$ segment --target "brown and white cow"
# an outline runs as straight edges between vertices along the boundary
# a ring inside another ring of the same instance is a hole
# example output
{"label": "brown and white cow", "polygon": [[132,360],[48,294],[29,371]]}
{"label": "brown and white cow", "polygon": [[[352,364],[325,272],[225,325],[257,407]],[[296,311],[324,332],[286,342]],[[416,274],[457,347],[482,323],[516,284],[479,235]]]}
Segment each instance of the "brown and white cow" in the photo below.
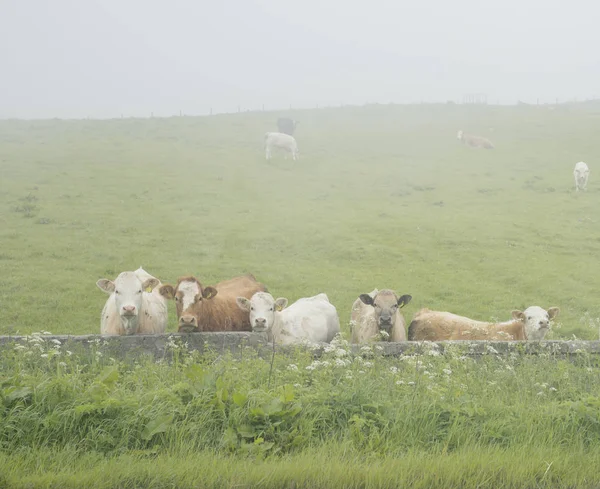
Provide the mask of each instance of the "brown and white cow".
{"label": "brown and white cow", "polygon": [[256,292],[267,291],[266,287],[257,281],[253,275],[247,274],[217,283],[216,286],[203,286],[195,276],[180,277],[175,287],[167,283],[159,288],[159,292],[166,299],[175,299],[178,322],[178,332],[197,332],[226,331],[252,331],[248,312],[240,309],[237,304],[236,299],[240,296],[250,299]]}
{"label": "brown and white cow", "polygon": [[398,297],[394,290],[387,289],[379,290],[375,289],[370,294],[361,294],[352,307],[351,313],[352,343],[364,343],[381,339],[394,342],[406,341],[405,320],[399,309],[410,302],[413,296],[405,295]]}
{"label": "brown and white cow", "polygon": [[543,339],[550,327],[550,321],[558,315],[560,310],[556,307],[551,307],[547,311],[538,306],[532,306],[523,311],[516,310],[512,311],[512,319],[505,322],[496,323],[479,321],[447,312],[435,311],[423,309],[416,313],[409,327],[408,334],[409,341],[479,340],[513,341],[518,340],[531,340],[538,341]]}

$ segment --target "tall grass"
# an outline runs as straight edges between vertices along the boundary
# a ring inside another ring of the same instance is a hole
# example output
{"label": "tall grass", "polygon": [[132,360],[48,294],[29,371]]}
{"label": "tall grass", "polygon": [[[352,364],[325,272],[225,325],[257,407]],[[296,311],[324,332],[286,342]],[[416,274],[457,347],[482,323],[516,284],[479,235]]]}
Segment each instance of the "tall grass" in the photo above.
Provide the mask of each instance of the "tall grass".
{"label": "tall grass", "polygon": [[[25,488],[27,483],[59,488],[83,484],[92,487],[158,487],[170,480],[179,487],[191,487],[198,478],[207,478],[213,487],[229,487],[245,480],[268,487],[295,487],[376,487],[393,479],[409,484],[421,470],[422,484],[438,482],[441,488],[449,481],[475,487],[478,483],[515,485],[520,477],[524,488],[566,480],[575,488],[595,479],[600,437],[600,385],[596,359],[582,354],[570,359],[556,358],[551,351],[536,358],[515,353],[503,357],[492,350],[477,361],[464,355],[463,347],[452,348],[441,356],[435,348],[399,358],[380,357],[377,348],[365,347],[361,356],[350,357],[347,342],[337,340],[318,361],[301,349],[291,355],[275,354],[274,369],[250,349],[237,356],[188,352],[182,342],[170,340],[174,356],[172,365],[146,359],[130,362],[105,357],[102,342],[87,356],[69,356],[62,345],[54,345],[52,354],[41,351],[36,342],[7,354],[1,359],[0,468],[7,485]],[[108,477],[98,477],[99,469],[88,470],[90,464],[111,469]],[[202,459],[228,466],[220,473]],[[577,464],[565,464],[564,456],[578,454]],[[396,466],[404,472],[392,475],[384,468]],[[297,467],[289,473],[281,469],[288,464]],[[166,474],[156,469],[171,466]],[[463,463],[461,471],[452,463]],[[359,476],[361,465],[366,472]]]}

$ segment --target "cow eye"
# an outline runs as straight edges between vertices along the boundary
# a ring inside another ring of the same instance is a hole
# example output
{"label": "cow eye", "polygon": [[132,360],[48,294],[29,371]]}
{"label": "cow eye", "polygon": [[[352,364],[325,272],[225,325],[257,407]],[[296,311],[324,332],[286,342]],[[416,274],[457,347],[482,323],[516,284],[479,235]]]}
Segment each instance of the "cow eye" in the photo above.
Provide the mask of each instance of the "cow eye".
{"label": "cow eye", "polygon": [[252,312],[254,309],[254,307],[251,307]]}
{"label": "cow eye", "polygon": [[174,299],[177,303],[179,300],[180,299],[176,296],[175,295]]}
{"label": "cow eye", "polygon": [[530,320],[533,318],[530,316],[526,319]]}
{"label": "cow eye", "polygon": [[142,292],[141,288],[139,291],[138,289],[138,294],[141,294]]}
{"label": "cow eye", "polygon": [[273,310],[272,306],[269,310],[269,311],[273,311]]}
{"label": "cow eye", "polygon": [[116,290],[115,289],[115,294],[120,294],[120,291]]}

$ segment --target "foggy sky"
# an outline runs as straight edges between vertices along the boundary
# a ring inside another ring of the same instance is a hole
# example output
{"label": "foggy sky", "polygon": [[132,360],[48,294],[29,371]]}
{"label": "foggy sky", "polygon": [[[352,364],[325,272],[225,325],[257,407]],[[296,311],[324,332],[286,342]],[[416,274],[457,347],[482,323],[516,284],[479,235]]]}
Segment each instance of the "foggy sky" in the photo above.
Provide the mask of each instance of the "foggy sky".
{"label": "foggy sky", "polygon": [[175,115],[181,110],[188,115],[204,115],[210,110],[221,112],[262,108],[309,107],[344,104],[460,101],[466,92],[486,92],[489,103],[542,102],[600,97],[600,30],[596,25],[600,16],[600,2],[587,0],[285,0],[0,0],[0,118],[66,118]]}

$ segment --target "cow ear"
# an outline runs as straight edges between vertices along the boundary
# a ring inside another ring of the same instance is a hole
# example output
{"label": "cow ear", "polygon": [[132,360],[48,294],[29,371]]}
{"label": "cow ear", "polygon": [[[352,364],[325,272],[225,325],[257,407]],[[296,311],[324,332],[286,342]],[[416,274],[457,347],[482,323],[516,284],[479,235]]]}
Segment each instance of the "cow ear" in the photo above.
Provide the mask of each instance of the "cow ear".
{"label": "cow ear", "polygon": [[560,310],[558,307],[550,307],[548,310],[549,319],[551,320],[555,318],[559,314]]}
{"label": "cow ear", "polygon": [[411,301],[412,297],[411,295],[402,295],[398,300],[398,304],[399,308],[401,308],[408,304]]}
{"label": "cow ear", "polygon": [[288,302],[287,298],[279,298],[275,300],[275,310],[277,311],[281,311],[287,306]]}
{"label": "cow ear", "polygon": [[512,318],[515,320],[525,321],[526,320],[526,316],[525,315],[522,311],[518,310],[513,310],[512,313]]}
{"label": "cow ear", "polygon": [[244,311],[249,312],[251,309],[251,301],[244,297],[236,297],[236,302],[239,308]]}
{"label": "cow ear", "polygon": [[160,281],[158,279],[154,278],[148,278],[142,285],[142,289],[147,292],[149,293],[153,291],[155,287],[159,285]]}
{"label": "cow ear", "polygon": [[368,294],[361,294],[359,297],[361,301],[365,304],[370,305],[374,305],[374,299]]}
{"label": "cow ear", "polygon": [[97,286],[103,291],[109,294],[110,294],[115,291],[115,283],[107,279],[101,279],[96,282]]}
{"label": "cow ear", "polygon": [[205,299],[210,299],[214,298],[217,294],[219,292],[215,288],[211,286],[208,286],[203,289],[202,294],[202,298]]}
{"label": "cow ear", "polygon": [[160,295],[169,300],[170,300],[174,299],[175,295],[175,290],[173,286],[169,284],[165,284],[160,287],[159,290]]}

